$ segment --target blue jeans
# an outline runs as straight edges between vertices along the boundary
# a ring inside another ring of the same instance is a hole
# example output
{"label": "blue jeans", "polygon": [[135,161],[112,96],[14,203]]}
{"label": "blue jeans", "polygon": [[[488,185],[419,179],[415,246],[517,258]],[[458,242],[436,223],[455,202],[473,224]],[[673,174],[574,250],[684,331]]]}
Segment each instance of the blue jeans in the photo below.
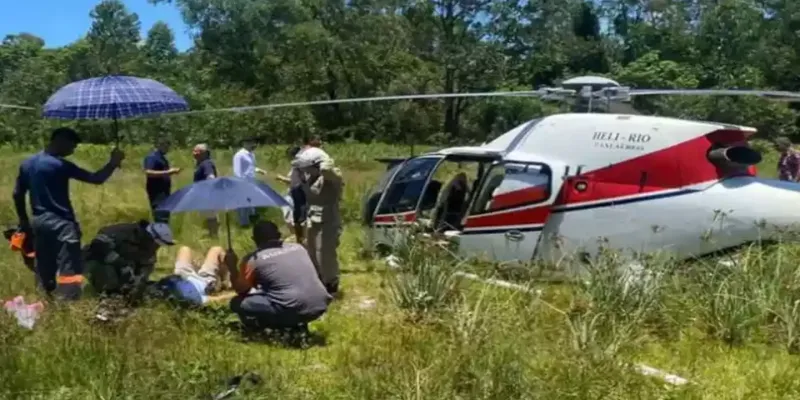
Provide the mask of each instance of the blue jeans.
{"label": "blue jeans", "polygon": [[303,190],[301,186],[297,186],[290,189],[290,195],[292,199],[293,203],[293,220],[296,225],[304,223],[307,217],[307,208],[305,192]]}
{"label": "blue jeans", "polygon": [[33,217],[32,226],[34,234],[35,266],[38,282],[48,294],[54,294],[69,300],[77,300],[82,294],[83,262],[81,243],[81,231],[77,222],[65,219],[52,213],[45,213]]}

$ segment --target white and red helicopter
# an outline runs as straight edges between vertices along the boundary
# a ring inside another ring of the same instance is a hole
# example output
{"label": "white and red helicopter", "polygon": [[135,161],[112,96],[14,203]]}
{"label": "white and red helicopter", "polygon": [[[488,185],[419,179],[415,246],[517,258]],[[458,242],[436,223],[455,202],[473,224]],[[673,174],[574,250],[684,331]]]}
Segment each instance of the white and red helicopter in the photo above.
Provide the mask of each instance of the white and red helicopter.
{"label": "white and red helicopter", "polygon": [[[601,247],[643,253],[665,250],[679,258],[700,256],[766,238],[800,221],[800,184],[756,177],[755,166],[763,157],[747,143],[757,129],[745,126],[638,115],[590,112],[558,114],[528,121],[482,146],[449,148],[406,159],[389,160],[389,169],[365,200],[363,218],[374,246],[392,247],[399,231],[415,222],[446,236],[463,256],[488,256],[490,260],[556,263],[570,256],[593,257]],[[781,101],[800,101],[800,93],[734,90],[632,90],[606,78],[586,76],[565,81],[560,88],[544,88],[532,94],[545,99],[576,99],[576,105],[591,110],[591,102],[628,102],[633,95],[754,95]],[[476,163],[478,172],[473,177],[455,176],[445,191],[434,175],[448,163]]]}

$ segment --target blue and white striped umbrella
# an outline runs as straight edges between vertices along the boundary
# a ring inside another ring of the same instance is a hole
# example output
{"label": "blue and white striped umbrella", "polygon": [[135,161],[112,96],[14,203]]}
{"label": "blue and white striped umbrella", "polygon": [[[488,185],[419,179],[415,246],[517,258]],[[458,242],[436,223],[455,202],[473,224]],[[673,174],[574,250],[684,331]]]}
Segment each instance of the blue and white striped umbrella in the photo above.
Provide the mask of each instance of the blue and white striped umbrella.
{"label": "blue and white striped umbrella", "polygon": [[188,104],[183,98],[170,88],[163,84],[151,79],[128,76],[104,76],[73,82],[61,88],[48,99],[44,106],[42,114],[45,118],[68,119],[122,119],[155,114],[184,111],[188,110]]}

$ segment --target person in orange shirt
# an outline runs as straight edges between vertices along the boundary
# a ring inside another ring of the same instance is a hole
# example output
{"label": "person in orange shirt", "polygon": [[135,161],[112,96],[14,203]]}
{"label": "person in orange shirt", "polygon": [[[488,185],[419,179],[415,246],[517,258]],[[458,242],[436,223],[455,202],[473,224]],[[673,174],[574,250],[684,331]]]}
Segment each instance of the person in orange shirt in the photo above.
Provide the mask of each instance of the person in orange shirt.
{"label": "person in orange shirt", "polygon": [[297,329],[307,332],[307,324],[321,317],[326,311],[332,299],[320,280],[308,253],[302,245],[282,242],[279,228],[273,223],[268,221],[260,221],[255,224],[252,230],[252,237],[257,249],[243,258],[241,262],[232,250],[227,251],[224,257],[224,261],[229,271],[231,285],[238,295],[230,301],[231,310],[238,315],[244,326],[251,330],[278,329]]}

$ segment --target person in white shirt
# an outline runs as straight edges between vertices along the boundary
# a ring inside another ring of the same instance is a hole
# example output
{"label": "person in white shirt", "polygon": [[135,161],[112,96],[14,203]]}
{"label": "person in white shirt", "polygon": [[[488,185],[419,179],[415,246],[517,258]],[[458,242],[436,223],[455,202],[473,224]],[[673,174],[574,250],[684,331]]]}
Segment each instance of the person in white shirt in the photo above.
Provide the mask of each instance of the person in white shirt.
{"label": "person in white shirt", "polygon": [[[242,148],[233,155],[233,168],[234,176],[242,178],[254,180],[256,174],[266,175],[265,171],[257,167],[254,151],[257,146],[256,140],[249,138],[242,141]],[[247,226],[251,221],[252,216],[255,215],[255,208],[238,209],[239,219],[240,226]]]}

